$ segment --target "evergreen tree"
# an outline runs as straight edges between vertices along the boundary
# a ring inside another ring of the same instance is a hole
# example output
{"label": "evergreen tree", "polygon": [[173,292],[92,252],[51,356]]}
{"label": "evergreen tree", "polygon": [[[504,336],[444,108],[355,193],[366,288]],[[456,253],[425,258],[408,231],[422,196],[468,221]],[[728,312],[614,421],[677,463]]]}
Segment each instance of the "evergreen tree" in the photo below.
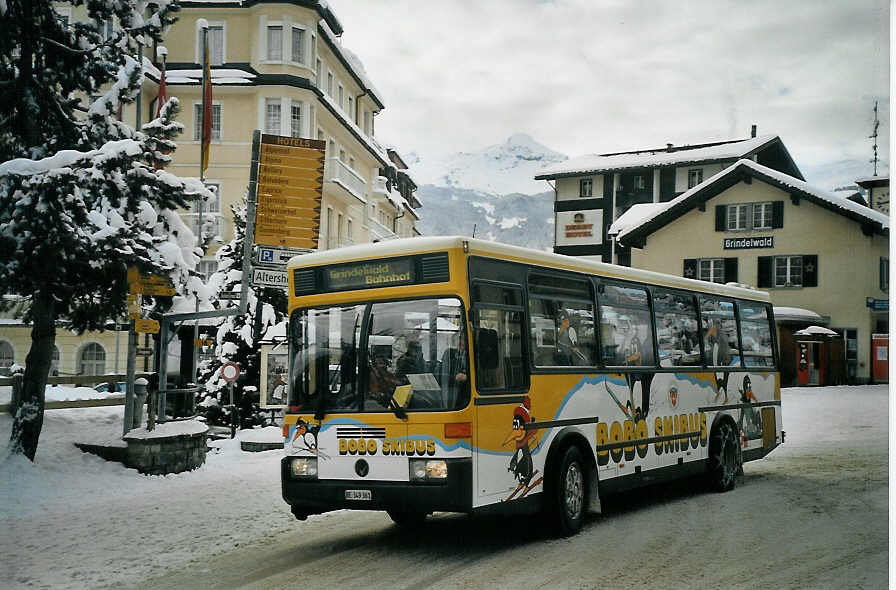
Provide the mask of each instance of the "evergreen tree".
{"label": "evergreen tree", "polygon": [[[223,424],[229,423],[230,415],[223,407],[229,403],[228,384],[220,375],[221,366],[226,362],[234,362],[240,367],[240,376],[234,386],[234,399],[241,412],[243,426],[250,426],[259,422],[258,407],[261,374],[260,370],[259,341],[271,327],[285,320],[286,294],[279,289],[248,287],[247,313],[228,317],[217,327],[215,358],[204,363],[200,368],[200,382],[205,384],[205,391],[199,394],[197,406],[204,409],[208,421]],[[218,269],[209,279],[208,286],[213,293],[211,300],[218,301],[217,306],[222,308],[227,301],[222,301],[216,296],[222,292],[239,292],[242,286],[242,267],[246,228],[246,205],[232,206],[234,222],[234,239],[217,251]]]}
{"label": "evergreen tree", "polygon": [[[137,42],[160,41],[165,28],[172,23],[177,6],[169,0],[72,0],[73,7],[86,9],[88,21],[65,23],[48,0],[0,0],[0,145],[0,277],[4,292],[28,300],[24,320],[32,324],[32,344],[26,359],[22,398],[16,410],[9,449],[34,460],[43,419],[44,393],[54,346],[57,320],[64,319],[74,331],[102,330],[108,320],[126,315],[126,269],[134,264],[143,274],[173,274],[178,284],[190,284],[196,292],[201,286],[189,270],[197,262],[191,234],[174,211],[199,195],[212,196],[198,181],[181,179],[155,167],[173,145],[169,140],[178,127],[170,121],[178,105],[172,100],[148,134],[134,129],[116,118],[122,104],[133,101],[143,81],[142,63],[137,58]],[[121,26],[108,40],[100,33],[100,24],[113,19]],[[86,105],[83,98],[99,95],[98,99]]]}

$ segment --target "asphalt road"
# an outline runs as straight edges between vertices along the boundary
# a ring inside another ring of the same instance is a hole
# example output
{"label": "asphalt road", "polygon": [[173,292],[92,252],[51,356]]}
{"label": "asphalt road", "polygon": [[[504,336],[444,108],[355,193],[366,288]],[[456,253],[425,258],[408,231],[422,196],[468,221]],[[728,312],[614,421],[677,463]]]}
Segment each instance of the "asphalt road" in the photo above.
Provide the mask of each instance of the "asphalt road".
{"label": "asphalt road", "polygon": [[148,589],[231,588],[269,589],[284,588],[641,588],[655,586],[678,588],[886,588],[888,557],[887,443],[878,426],[844,419],[835,436],[814,437],[811,427],[761,461],[747,464],[735,490],[722,494],[703,491],[694,480],[659,488],[651,488],[604,502],[604,514],[589,516],[582,532],[573,538],[556,538],[547,533],[538,518],[472,519],[463,515],[436,514],[418,531],[406,532],[396,527],[383,512],[338,512],[295,523],[293,531],[245,544],[234,550],[192,563],[135,586]]}

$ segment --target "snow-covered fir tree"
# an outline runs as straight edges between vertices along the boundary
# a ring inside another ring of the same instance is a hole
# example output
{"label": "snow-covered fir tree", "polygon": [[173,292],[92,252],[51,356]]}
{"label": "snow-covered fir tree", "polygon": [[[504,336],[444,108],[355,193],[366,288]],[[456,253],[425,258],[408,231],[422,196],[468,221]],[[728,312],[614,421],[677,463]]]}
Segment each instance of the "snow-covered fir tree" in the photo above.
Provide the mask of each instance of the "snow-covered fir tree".
{"label": "snow-covered fir tree", "polygon": [[[76,331],[103,330],[108,320],[126,315],[126,269],[133,264],[143,273],[168,274],[197,291],[201,286],[191,271],[197,260],[192,235],[174,211],[199,196],[208,199],[211,195],[196,179],[181,179],[155,166],[164,160],[178,126],[170,121],[177,104],[173,100],[147,132],[137,131],[116,117],[122,104],[133,101],[143,81],[143,67],[138,59],[137,41],[147,45],[160,40],[177,7],[171,0],[72,0],[71,5],[85,8],[88,20],[68,23],[57,14],[50,0],[0,0],[0,149],[0,283],[4,294],[16,295],[27,302],[24,320],[32,324],[32,346],[27,354],[22,396],[15,415],[9,450],[34,458],[43,421],[44,392],[52,358],[57,320]],[[120,25],[108,40],[98,27],[112,18]],[[99,95],[99,99],[87,104],[84,98]]]}
{"label": "snow-covered fir tree", "polygon": [[[217,327],[215,354],[214,359],[204,362],[200,368],[200,382],[205,385],[205,391],[199,394],[198,404],[211,422],[229,423],[230,415],[225,406],[229,404],[228,384],[221,376],[220,371],[224,362],[234,362],[240,367],[240,375],[234,386],[234,399],[241,412],[243,425],[252,425],[259,399],[260,373],[259,341],[270,328],[285,320],[286,296],[282,289],[256,288],[249,286],[246,313],[228,317]],[[232,206],[234,222],[234,239],[216,252],[218,270],[209,278],[208,287],[212,293],[210,299],[220,307],[227,302],[217,297],[222,292],[239,292],[242,286],[242,267],[246,228],[246,205]]]}

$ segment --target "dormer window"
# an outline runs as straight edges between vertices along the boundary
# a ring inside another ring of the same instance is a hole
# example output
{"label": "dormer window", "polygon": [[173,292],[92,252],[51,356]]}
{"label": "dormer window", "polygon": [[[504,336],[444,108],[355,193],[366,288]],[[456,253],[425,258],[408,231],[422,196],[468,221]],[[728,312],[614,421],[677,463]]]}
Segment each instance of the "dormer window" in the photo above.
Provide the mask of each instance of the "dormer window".
{"label": "dormer window", "polygon": [[703,168],[697,168],[688,170],[688,189],[692,188],[703,182]]}
{"label": "dormer window", "polygon": [[580,179],[580,197],[584,198],[588,198],[592,197],[593,191],[593,179],[589,178]]}

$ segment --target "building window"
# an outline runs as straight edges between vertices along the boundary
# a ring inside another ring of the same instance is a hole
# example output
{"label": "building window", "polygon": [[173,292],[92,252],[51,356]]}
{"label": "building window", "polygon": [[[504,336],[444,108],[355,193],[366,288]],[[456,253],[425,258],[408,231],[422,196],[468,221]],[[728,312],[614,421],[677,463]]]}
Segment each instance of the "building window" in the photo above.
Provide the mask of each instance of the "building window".
{"label": "building window", "polygon": [[[221,104],[213,104],[211,111],[212,117],[211,136],[211,140],[215,141],[219,141],[221,137]],[[194,141],[201,141],[202,137],[203,115],[201,103],[194,103],[194,119],[195,123],[194,134]]]}
{"label": "building window", "polygon": [[105,364],[106,354],[104,348],[98,343],[92,342],[85,345],[81,350],[79,354],[78,361],[77,373],[81,375],[101,375],[105,373]]}
{"label": "building window", "polygon": [[740,204],[738,205],[729,205],[727,208],[727,220],[726,229],[730,231],[739,230],[744,230],[748,229],[748,222],[749,204]]}
{"label": "building window", "polygon": [[215,259],[203,259],[199,261],[197,271],[204,281],[208,281],[211,276],[218,270],[218,261]]}
{"label": "building window", "polygon": [[370,135],[370,112],[365,110],[363,114],[363,129],[365,134]]}
{"label": "building window", "polygon": [[97,20],[98,31],[102,37],[103,41],[108,41],[113,38],[114,34],[114,20],[110,18],[103,21]]}
{"label": "building window", "polygon": [[291,136],[297,138],[302,136],[302,109],[300,104],[293,104],[291,107]]}
{"label": "building window", "polygon": [[724,283],[724,259],[720,258],[713,258],[711,259],[698,259],[698,267],[697,278],[700,280],[718,283]]}
{"label": "building window", "polygon": [[0,340],[0,375],[6,376],[10,375],[10,368],[14,362],[14,352],[11,344],[4,340]]}
{"label": "building window", "polygon": [[347,100],[348,104],[348,113],[350,118],[354,123],[354,107],[353,109],[354,103],[353,98],[352,96],[348,96]]}
{"label": "building window", "polygon": [[580,197],[586,197],[584,198],[592,197],[593,191],[593,179],[589,178],[580,179]]}
{"label": "building window", "polygon": [[60,352],[58,346],[54,345],[52,354],[50,374],[52,376],[59,376],[60,356]]}
{"label": "building window", "polygon": [[315,82],[317,87],[321,89],[322,79],[322,61],[318,58],[315,65]]}
{"label": "building window", "polygon": [[277,98],[268,98],[265,102],[265,133],[273,135],[280,135],[281,131],[281,99]]}
{"label": "building window", "polygon": [[803,256],[779,256],[774,258],[774,287],[801,287],[803,284]]}
{"label": "building window", "polygon": [[646,181],[644,175],[635,175],[633,179],[633,186],[634,190],[644,190],[646,187]]}
{"label": "building window", "polygon": [[328,95],[332,97],[333,93],[333,76],[332,72],[328,72],[327,81],[327,95]]}
{"label": "building window", "polygon": [[338,86],[338,93],[337,98],[338,104],[341,109],[344,109],[344,89],[343,87],[340,83]]}
{"label": "building window", "polygon": [[783,219],[784,201],[774,201],[772,202],[744,203],[729,205],[716,205],[716,231],[769,230],[783,227]]}
{"label": "building window", "polygon": [[305,63],[305,32],[303,29],[296,27],[292,27],[292,45],[291,50],[293,62],[301,63]]}
{"label": "building window", "polygon": [[[220,223],[221,201],[220,186],[218,183],[206,182],[206,187],[212,192],[213,198],[203,200],[202,211],[203,215],[202,224],[205,229],[203,234],[207,236],[215,236],[220,235],[221,231]],[[189,215],[190,227],[194,234],[199,236],[199,201],[193,203]]]}
{"label": "building window", "polygon": [[340,162],[345,163],[346,161],[346,154],[345,150],[341,149],[339,151],[339,158]]}
{"label": "building window", "polygon": [[689,189],[703,182],[703,170],[704,169],[700,168],[688,170],[688,187]]}
{"label": "building window", "polygon": [[[224,43],[225,32],[223,24],[209,24],[207,38],[208,39],[209,57],[210,65],[215,66],[219,66],[223,64],[225,59],[224,50],[225,41]],[[197,29],[197,42],[196,46],[197,52],[197,62],[202,63],[204,59],[204,48],[202,44],[202,29]]]}
{"label": "building window", "polygon": [[880,290],[884,292],[888,292],[889,282],[889,259],[886,257],[881,257],[879,262],[880,282]]}
{"label": "building window", "polygon": [[353,244],[353,237],[352,218],[348,218],[346,224],[346,239],[349,245]]}
{"label": "building window", "polygon": [[753,229],[771,229],[773,225],[774,204],[771,202],[765,202],[761,203],[753,203],[753,214],[752,216]]}
{"label": "building window", "polygon": [[353,157],[349,157],[349,169],[350,167],[353,171],[355,168],[355,160]]}
{"label": "building window", "polygon": [[282,61],[283,45],[283,27],[279,25],[269,25],[267,28],[267,59],[270,61]]}

